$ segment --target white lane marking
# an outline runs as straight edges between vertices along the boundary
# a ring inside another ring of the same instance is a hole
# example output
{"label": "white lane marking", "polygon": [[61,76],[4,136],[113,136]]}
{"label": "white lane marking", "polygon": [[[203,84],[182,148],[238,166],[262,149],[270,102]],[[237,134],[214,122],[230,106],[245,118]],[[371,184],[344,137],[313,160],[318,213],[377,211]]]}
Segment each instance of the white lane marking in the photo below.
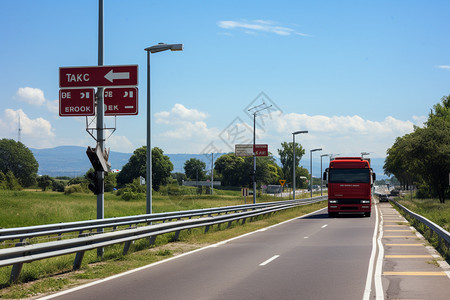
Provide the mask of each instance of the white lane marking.
{"label": "white lane marking", "polygon": [[321,227],[322,228],[324,228],[328,226],[328,224],[326,224]]}
{"label": "white lane marking", "polygon": [[378,256],[376,264],[375,275],[375,287],[376,299],[384,299],[384,293],[382,283],[382,270],[384,254],[384,248],[382,242],[383,234],[383,222],[384,224],[383,214],[380,206],[380,219],[379,232],[377,244],[378,244]]}
{"label": "white lane marking", "polygon": [[305,237],[304,238],[304,239],[308,239],[310,237],[307,236]]}
{"label": "white lane marking", "polygon": [[260,266],[264,266],[276,259],[281,255],[274,255],[274,256],[260,264],[258,265]]}
{"label": "white lane marking", "polygon": [[365,288],[364,293],[363,300],[369,300],[370,298],[372,281],[373,279],[373,271],[375,263],[376,247],[377,244],[376,241],[378,229],[378,205],[376,205],[375,208],[376,215],[376,219],[372,241],[372,248],[371,255],[369,261],[368,271],[367,275]]}
{"label": "white lane marking", "polygon": [[[131,270],[118,274],[83,285],[79,286],[73,288],[40,298],[40,300],[45,300],[55,298],[79,290],[92,286],[121,277],[150,268],[154,266],[162,264],[201,251],[219,246],[227,243],[234,240],[239,239],[258,232],[258,230],[252,232],[244,234],[240,236],[234,237],[224,241],[219,242],[215,244],[206,246],[202,248],[197,249],[163,260]],[[272,225],[266,228],[268,229],[296,220],[307,217],[314,214],[327,209],[326,207],[310,213],[299,217],[295,217],[277,224]]]}

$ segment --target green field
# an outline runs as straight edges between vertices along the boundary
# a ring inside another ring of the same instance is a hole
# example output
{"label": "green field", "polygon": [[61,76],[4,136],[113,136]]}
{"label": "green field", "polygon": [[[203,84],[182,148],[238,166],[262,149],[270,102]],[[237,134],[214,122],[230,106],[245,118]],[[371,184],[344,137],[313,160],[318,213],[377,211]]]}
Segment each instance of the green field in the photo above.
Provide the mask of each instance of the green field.
{"label": "green field", "polygon": [[[252,222],[247,222],[243,225],[238,225],[235,221],[230,229],[223,225],[220,229],[217,225],[206,234],[202,228],[181,232],[179,240],[173,242],[174,234],[168,234],[157,237],[155,245],[150,245],[148,239],[136,241],[131,247],[130,252],[125,257],[122,253],[123,245],[116,245],[106,248],[103,258],[98,258],[95,250],[86,252],[81,269],[75,272],[71,272],[75,254],[25,264],[19,279],[19,283],[11,285],[9,281],[11,267],[0,268],[0,298],[24,298],[59,290],[122,272],[220,241],[275,224],[317,210],[326,206],[326,201],[315,204],[303,206],[277,213],[271,217],[259,218]],[[65,195],[61,193],[34,191],[0,191],[0,227],[15,227],[94,219],[96,218],[96,196],[91,194],[75,194]],[[216,195],[187,195],[169,196],[156,193],[153,196],[153,213],[244,204],[244,200],[239,191],[227,191],[215,190]],[[105,217],[115,217],[131,215],[144,214],[146,210],[145,197],[139,200],[127,201],[122,200],[113,193],[106,193],[105,198]],[[274,201],[281,198],[268,195],[257,198],[258,202]],[[247,203],[252,202],[252,198],[247,196]],[[309,193],[304,195],[309,198]]]}
{"label": "green field", "polygon": [[[404,199],[398,198],[396,199],[398,202],[410,210],[428,219],[441,227],[446,231],[450,231],[450,202],[440,203],[438,199],[421,199],[405,197]],[[418,221],[412,218],[407,218],[409,221],[430,243],[434,248],[438,250],[445,260],[450,263],[450,249],[443,243],[440,244],[436,234],[432,234],[432,232]],[[402,215],[406,217],[406,213]],[[402,210],[398,210],[402,213]]]}

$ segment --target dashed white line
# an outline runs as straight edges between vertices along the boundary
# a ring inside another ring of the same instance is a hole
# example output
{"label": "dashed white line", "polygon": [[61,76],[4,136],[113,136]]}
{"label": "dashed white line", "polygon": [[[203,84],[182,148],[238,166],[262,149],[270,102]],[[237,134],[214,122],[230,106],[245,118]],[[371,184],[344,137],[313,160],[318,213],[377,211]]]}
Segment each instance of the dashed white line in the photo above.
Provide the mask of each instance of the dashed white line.
{"label": "dashed white line", "polygon": [[321,227],[322,228],[324,228],[328,226],[328,224],[326,224]]}
{"label": "dashed white line", "polygon": [[274,256],[260,264],[259,266],[264,266],[276,259],[281,255],[274,255]]}

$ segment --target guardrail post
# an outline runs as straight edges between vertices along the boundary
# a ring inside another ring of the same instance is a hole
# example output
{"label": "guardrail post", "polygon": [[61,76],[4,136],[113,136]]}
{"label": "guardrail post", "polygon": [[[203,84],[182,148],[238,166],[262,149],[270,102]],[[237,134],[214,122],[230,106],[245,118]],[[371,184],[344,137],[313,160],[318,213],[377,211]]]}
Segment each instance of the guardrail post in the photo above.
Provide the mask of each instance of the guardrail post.
{"label": "guardrail post", "polygon": [[206,225],[208,226],[205,226],[205,232],[203,233],[207,233],[209,231],[210,225]]}
{"label": "guardrail post", "polygon": [[123,255],[126,255],[129,250],[130,247],[132,243],[131,241],[127,241],[129,242],[125,242],[124,245],[123,251]]}
{"label": "guardrail post", "polygon": [[150,236],[149,241],[150,246],[154,244],[156,239],[157,235],[152,235],[154,236]]}
{"label": "guardrail post", "polygon": [[[14,264],[12,267],[10,278],[10,282],[12,283],[17,281],[19,277],[21,271],[23,267],[23,263],[16,263],[18,264]],[[23,245],[24,243],[24,239],[20,239],[20,241],[14,246],[18,247]]]}
{"label": "guardrail post", "polygon": [[180,230],[177,230],[175,233],[174,239],[172,240],[177,241],[178,241],[180,232]]}
{"label": "guardrail post", "polygon": [[77,270],[81,268],[82,261],[85,253],[85,251],[79,251],[81,252],[77,252],[76,255],[73,266],[73,270]]}

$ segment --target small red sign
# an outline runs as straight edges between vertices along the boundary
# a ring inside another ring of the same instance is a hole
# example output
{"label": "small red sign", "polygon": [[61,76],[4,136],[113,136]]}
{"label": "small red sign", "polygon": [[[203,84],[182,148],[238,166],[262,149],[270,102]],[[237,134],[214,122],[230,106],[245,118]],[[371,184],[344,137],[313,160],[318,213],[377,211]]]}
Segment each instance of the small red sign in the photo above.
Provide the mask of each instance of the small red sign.
{"label": "small red sign", "polygon": [[138,89],[135,87],[131,87],[129,88],[106,88],[104,91],[105,116],[124,115],[138,115]]}
{"label": "small red sign", "polygon": [[60,89],[59,94],[59,116],[95,116],[95,95],[93,87],[88,89]]}
{"label": "small red sign", "polygon": [[138,83],[138,65],[123,65],[119,66],[98,66],[76,67],[59,67],[59,84],[60,88],[83,87],[98,87],[121,86],[136,86]]}
{"label": "small red sign", "polygon": [[255,144],[253,150],[255,154],[255,156],[268,156],[268,145],[266,144]]}

